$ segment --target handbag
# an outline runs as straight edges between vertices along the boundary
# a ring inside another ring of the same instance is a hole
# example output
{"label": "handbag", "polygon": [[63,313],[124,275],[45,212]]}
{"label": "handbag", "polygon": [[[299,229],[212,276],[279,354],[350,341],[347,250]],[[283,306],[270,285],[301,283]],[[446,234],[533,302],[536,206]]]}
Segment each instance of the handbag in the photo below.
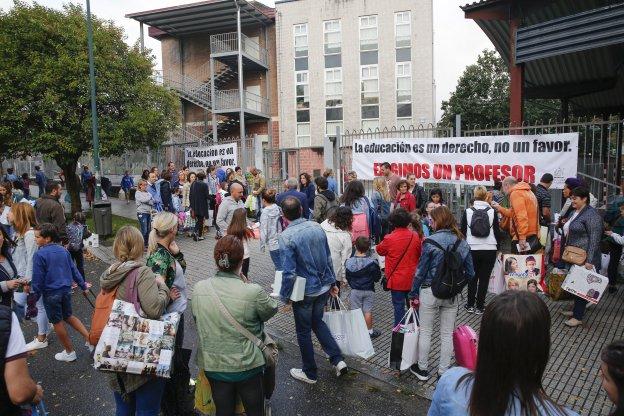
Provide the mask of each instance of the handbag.
{"label": "handbag", "polygon": [[212,284],[212,280],[208,279],[208,289],[212,292],[213,298],[223,316],[237,331],[260,349],[265,359],[265,367],[263,381],[265,398],[270,400],[276,385],[276,370],[279,351],[276,342],[264,332],[264,342],[245,328],[234,318],[220,300]]}
{"label": "handbag", "polygon": [[[539,235],[528,235],[525,242],[529,245],[529,249],[519,253],[518,248],[519,240],[512,240],[512,254],[534,254],[543,247],[540,242]],[[512,220],[513,227],[517,234],[517,227],[515,222],[512,217],[511,222]]]}
{"label": "handbag", "polygon": [[584,265],[587,259],[587,253],[584,249],[577,247],[569,245],[565,247],[562,257],[562,261],[576,265]]}
{"label": "handbag", "polygon": [[386,275],[389,277],[384,276],[381,280],[382,289],[385,291],[390,291],[390,290],[387,285],[388,285],[389,280],[399,266],[401,262],[409,248],[410,245],[413,240],[413,233],[410,239],[410,241],[408,245],[397,263],[397,264],[391,274]]}

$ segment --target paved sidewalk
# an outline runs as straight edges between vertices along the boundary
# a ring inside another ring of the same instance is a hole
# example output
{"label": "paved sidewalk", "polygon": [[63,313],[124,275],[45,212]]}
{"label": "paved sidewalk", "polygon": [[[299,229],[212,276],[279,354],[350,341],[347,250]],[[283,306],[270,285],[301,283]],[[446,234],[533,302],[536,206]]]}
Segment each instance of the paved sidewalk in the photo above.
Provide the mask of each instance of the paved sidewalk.
{"label": "paved sidewalk", "polygon": [[[553,302],[544,297],[552,316],[552,343],[551,358],[544,377],[544,384],[547,392],[554,400],[585,415],[608,415],[611,408],[610,402],[600,387],[598,372],[600,364],[599,356],[602,348],[612,341],[624,337],[624,288],[620,287],[619,293],[612,295],[606,294],[600,304],[587,310],[584,328],[570,329],[565,326],[560,311],[571,308],[571,301]],[[419,396],[430,399],[438,379],[437,374],[426,383],[419,382],[410,372],[400,375],[386,368],[390,346],[390,334],[393,318],[390,293],[378,290],[375,297],[374,315],[376,327],[384,334],[373,341],[376,353],[370,360],[350,359],[349,365],[363,372],[393,384],[398,388],[413,391]],[[196,282],[212,276],[215,271],[212,253],[215,243],[213,229],[204,241],[196,242],[186,237],[179,237],[178,243],[187,261],[187,279],[191,290]],[[250,278],[270,291],[273,281],[274,269],[268,253],[261,253],[257,241],[250,243],[251,257]],[[294,324],[291,312],[280,311],[269,324],[269,329],[283,340],[296,343]],[[113,213],[135,219],[134,205],[112,199]],[[478,333],[480,322],[478,317],[468,313],[460,306],[456,325],[470,324]],[[430,370],[435,370],[439,359],[439,335],[435,330],[430,361]],[[110,249],[102,248],[96,251],[98,256],[110,256]]]}

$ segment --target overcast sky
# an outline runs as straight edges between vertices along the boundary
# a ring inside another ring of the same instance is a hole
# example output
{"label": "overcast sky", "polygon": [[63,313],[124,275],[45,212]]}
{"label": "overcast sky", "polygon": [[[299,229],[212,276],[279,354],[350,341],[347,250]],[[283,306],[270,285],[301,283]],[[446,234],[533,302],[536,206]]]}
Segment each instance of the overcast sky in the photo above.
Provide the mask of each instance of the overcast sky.
{"label": "overcast sky", "polygon": [[[494,49],[490,42],[473,21],[465,19],[459,7],[469,1],[466,0],[435,0],[434,5],[434,40],[436,95],[436,115],[438,119],[441,115],[440,107],[441,101],[448,98],[465,66],[475,62],[477,56],[485,48]],[[128,13],[147,10],[193,2],[195,0],[134,0],[130,1],[114,0],[91,0],[92,13],[102,18],[111,19],[124,28],[127,36],[126,41],[132,45],[139,37],[139,23],[123,16]],[[155,54],[159,66],[160,64],[160,46],[157,40],[149,38],[145,30],[145,43]],[[38,0],[38,3],[55,8],[59,8],[70,1],[56,0]],[[0,0],[0,8],[5,9],[12,7],[13,0]],[[274,7],[274,0],[260,0],[266,4]],[[71,3],[85,3],[83,2],[71,1]]]}

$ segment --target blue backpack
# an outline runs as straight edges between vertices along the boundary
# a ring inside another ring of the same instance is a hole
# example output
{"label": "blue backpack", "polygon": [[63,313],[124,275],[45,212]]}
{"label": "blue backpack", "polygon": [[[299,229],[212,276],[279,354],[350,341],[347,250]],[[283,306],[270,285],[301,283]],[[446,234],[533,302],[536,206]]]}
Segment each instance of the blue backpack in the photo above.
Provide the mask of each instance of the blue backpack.
{"label": "blue backpack", "polygon": [[364,197],[368,207],[369,217],[370,230],[371,238],[376,241],[380,238],[382,229],[381,222],[379,215],[376,211],[372,209],[371,203],[367,197]]}

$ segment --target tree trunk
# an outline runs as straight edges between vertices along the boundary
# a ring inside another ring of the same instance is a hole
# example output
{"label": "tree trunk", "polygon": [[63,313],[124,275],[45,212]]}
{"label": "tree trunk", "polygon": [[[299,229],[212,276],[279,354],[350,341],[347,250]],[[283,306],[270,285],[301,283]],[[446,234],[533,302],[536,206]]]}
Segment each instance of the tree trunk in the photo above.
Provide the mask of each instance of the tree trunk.
{"label": "tree trunk", "polygon": [[69,163],[59,163],[57,160],[57,163],[64,173],[67,192],[69,193],[71,200],[71,210],[72,216],[77,212],[82,211],[82,205],[80,197],[80,182],[79,177],[76,173],[77,165],[77,161],[73,161]]}

